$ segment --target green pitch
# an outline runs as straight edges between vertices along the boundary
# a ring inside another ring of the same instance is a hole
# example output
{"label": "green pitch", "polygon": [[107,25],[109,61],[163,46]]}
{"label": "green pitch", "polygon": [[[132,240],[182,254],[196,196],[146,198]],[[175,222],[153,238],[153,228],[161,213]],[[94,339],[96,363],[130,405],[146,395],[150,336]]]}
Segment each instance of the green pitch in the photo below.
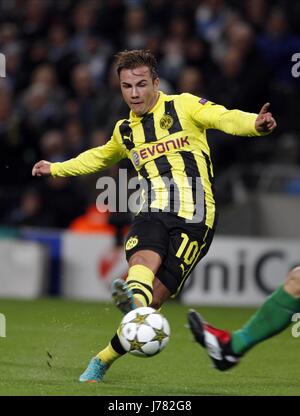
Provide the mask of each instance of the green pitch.
{"label": "green pitch", "polygon": [[[300,395],[299,351],[300,338],[293,338],[290,329],[258,346],[247,355],[239,366],[229,372],[221,373],[211,368],[210,361],[203,350],[192,339],[190,332],[185,326],[188,307],[174,303],[167,304],[163,310],[171,325],[171,338],[168,346],[160,355],[150,358],[139,358],[132,356],[125,356],[115,363],[108,372],[104,382],[97,384],[81,384],[77,380],[93,355],[106,345],[121,319],[121,314],[110,304],[81,302],[51,299],[41,299],[36,301],[22,301],[0,300],[0,312],[6,316],[6,338],[0,338],[0,395],[96,395],[103,396],[126,395],[130,396],[149,395],[197,395]],[[238,328],[252,313],[254,309],[219,308],[197,307],[208,321],[230,330]]]}

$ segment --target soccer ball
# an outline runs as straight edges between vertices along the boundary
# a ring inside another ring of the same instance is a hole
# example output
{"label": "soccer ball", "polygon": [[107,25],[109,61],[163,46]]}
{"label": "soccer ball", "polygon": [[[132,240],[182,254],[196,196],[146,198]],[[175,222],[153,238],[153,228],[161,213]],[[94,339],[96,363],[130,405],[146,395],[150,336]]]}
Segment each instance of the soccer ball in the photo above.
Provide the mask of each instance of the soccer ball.
{"label": "soccer ball", "polygon": [[170,327],[168,322],[164,316],[161,313],[150,307],[140,307],[131,311],[125,315],[121,322],[119,337],[121,344],[126,351],[136,356],[143,357],[149,357],[158,354],[168,343],[170,335]]}

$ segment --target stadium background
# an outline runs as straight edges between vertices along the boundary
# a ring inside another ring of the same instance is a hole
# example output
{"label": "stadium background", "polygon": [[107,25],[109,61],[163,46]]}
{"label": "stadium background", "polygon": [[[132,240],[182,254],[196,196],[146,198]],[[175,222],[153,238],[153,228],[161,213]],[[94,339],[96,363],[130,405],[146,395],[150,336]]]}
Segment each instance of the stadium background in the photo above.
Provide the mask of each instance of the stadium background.
{"label": "stadium background", "polygon": [[[90,147],[101,145],[109,139],[115,122],[129,113],[122,100],[112,63],[115,53],[122,49],[149,48],[158,58],[162,91],[169,93],[190,92],[226,106],[256,113],[268,101],[279,126],[271,136],[257,139],[248,139],[230,136],[212,130],[208,134],[216,178],[217,197],[220,215],[217,236],[206,259],[190,278],[179,304],[225,305],[230,325],[237,325],[235,310],[229,306],[257,306],[278,284],[291,267],[300,263],[300,232],[299,223],[300,201],[300,178],[299,105],[300,79],[292,76],[292,56],[300,50],[300,2],[256,0],[233,1],[217,0],[114,0],[109,1],[2,0],[0,4],[0,51],[6,57],[6,77],[0,79],[0,297],[0,312],[7,316],[7,329],[14,330],[14,320],[28,307],[28,319],[34,322],[39,310],[45,310],[41,315],[52,329],[55,324],[61,332],[61,323],[70,319],[72,312],[79,317],[81,308],[96,310],[94,303],[72,304],[66,298],[110,301],[110,280],[126,274],[126,265],[122,253],[122,238],[132,218],[127,214],[100,214],[94,209],[97,196],[96,182],[100,175],[69,179],[31,178],[32,165],[38,160],[63,161]],[[176,305],[170,305],[174,321],[183,322],[183,317],[175,311]],[[93,342],[98,323],[96,317],[89,325]],[[118,166],[102,173],[118,178]],[[65,305],[51,303],[56,297],[65,299]],[[134,174],[128,162],[119,165]],[[83,345],[79,343],[80,355],[85,357]],[[239,309],[239,316],[247,316],[247,311]],[[218,319],[218,309],[209,312]],[[78,344],[77,331],[71,340]],[[153,391],[157,394],[168,394],[163,390]],[[20,299],[35,300],[29,304]],[[43,303],[44,296],[52,298]],[[6,299],[19,298],[17,302]],[[15,331],[20,331],[20,322]]]}

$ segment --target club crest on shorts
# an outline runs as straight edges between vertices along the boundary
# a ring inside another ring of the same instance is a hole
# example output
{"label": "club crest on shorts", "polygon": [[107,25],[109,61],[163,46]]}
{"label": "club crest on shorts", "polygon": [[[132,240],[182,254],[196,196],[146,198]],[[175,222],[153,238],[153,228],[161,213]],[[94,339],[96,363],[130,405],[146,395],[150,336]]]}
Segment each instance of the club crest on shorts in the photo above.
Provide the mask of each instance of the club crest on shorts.
{"label": "club crest on shorts", "polygon": [[172,126],[174,122],[173,118],[168,114],[164,114],[162,118],[160,120],[160,127],[163,129],[170,129]]}
{"label": "club crest on shorts", "polygon": [[138,243],[139,241],[137,236],[131,236],[126,243],[125,250],[128,251],[135,247]]}

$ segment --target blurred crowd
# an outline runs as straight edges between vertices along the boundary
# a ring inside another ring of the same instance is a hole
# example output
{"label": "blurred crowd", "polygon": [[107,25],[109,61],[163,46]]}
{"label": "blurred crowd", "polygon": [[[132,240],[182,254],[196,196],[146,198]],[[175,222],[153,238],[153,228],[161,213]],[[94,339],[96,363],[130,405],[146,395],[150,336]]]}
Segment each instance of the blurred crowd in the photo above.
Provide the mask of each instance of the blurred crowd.
{"label": "blurred crowd", "polygon": [[[267,101],[271,102],[271,110],[278,120],[278,128],[272,138],[250,140],[225,136],[219,132],[209,132],[216,175],[221,176],[230,166],[241,165],[249,169],[255,163],[287,162],[298,166],[300,162],[299,139],[299,107],[300,79],[292,76],[292,55],[300,51],[300,3],[295,1],[233,0],[1,0],[0,5],[0,52],[6,56],[6,77],[0,80],[0,223],[10,225],[27,225],[66,228],[73,224],[75,219],[87,212],[97,197],[96,180],[99,175],[71,179],[31,178],[32,164],[41,159],[57,162],[73,157],[85,149],[103,144],[109,139],[116,120],[127,117],[128,110],[120,95],[118,80],[113,66],[114,54],[123,49],[149,48],[157,56],[162,90],[167,93],[189,92],[232,108],[255,112]],[[117,169],[113,168],[108,174],[116,175]],[[131,167],[124,161],[123,167]]]}

